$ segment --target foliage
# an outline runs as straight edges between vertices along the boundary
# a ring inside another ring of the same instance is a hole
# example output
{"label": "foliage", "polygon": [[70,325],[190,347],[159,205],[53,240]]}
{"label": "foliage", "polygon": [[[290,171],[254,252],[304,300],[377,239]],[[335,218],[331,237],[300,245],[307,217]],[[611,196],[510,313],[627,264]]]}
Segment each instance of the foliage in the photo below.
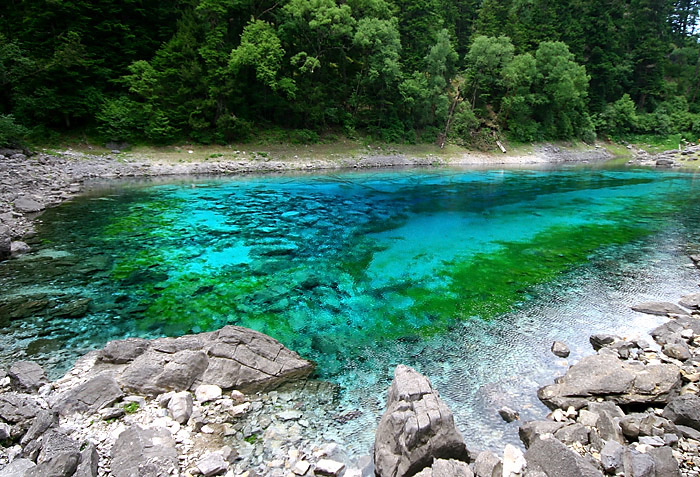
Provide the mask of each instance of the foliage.
{"label": "foliage", "polygon": [[16,123],[14,117],[11,115],[4,115],[0,114],[0,147],[14,147],[21,146],[25,138],[29,132],[27,128],[21,125]]}

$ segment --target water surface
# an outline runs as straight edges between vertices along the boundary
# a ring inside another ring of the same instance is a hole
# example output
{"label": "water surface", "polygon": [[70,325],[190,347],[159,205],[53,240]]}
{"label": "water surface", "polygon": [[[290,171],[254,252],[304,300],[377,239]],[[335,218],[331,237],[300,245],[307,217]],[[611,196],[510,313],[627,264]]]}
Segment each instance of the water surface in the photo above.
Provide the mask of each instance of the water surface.
{"label": "water surface", "polygon": [[501,422],[495,411],[504,404],[519,408],[524,417],[542,416],[533,391],[565,366],[547,351],[553,338],[568,342],[575,358],[589,352],[587,337],[594,332],[642,333],[661,321],[629,311],[629,304],[652,298],[673,299],[696,288],[697,271],[688,265],[687,252],[695,250],[700,219],[700,189],[693,174],[674,172],[577,168],[558,170],[412,170],[194,180],[103,189],[44,213],[33,253],[0,265],[0,360],[4,363],[27,357],[41,361],[57,376],[79,355],[110,340],[132,336],[156,337],[212,330],[231,323],[266,332],[318,365],[318,377],[340,385],[339,408],[362,411],[356,419],[338,425],[336,437],[358,452],[366,452],[394,365],[405,362],[428,375],[454,410],[458,424],[473,448],[493,447],[503,440],[515,442],[515,427]]}

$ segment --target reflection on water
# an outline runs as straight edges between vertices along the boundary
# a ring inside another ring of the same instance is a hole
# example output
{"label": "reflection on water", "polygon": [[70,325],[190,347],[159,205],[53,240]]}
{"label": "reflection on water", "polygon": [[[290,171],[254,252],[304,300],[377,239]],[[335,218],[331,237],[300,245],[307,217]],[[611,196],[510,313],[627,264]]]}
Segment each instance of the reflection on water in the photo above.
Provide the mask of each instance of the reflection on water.
{"label": "reflection on water", "polygon": [[0,265],[0,359],[3,363],[26,357],[40,361],[58,375],[79,355],[112,339],[134,336],[154,337],[211,330],[230,323],[261,330],[318,364],[319,376],[341,385],[340,407],[364,411],[357,419],[338,425],[338,437],[362,453],[367,447],[395,364],[411,364],[429,376],[452,407],[460,427],[474,448],[492,447],[499,439],[516,440],[514,426],[502,422],[495,411],[504,404],[519,408],[524,417],[542,415],[533,391],[563,365],[547,351],[553,338],[568,342],[575,357],[588,352],[587,337],[594,331],[643,332],[658,320],[628,311],[630,303],[649,298],[674,298],[694,288],[697,274],[684,255],[696,241],[700,215],[700,190],[690,174],[636,170],[574,170],[548,171],[488,171],[426,170],[367,172],[301,176],[270,176],[126,186],[89,195],[45,212],[33,253]]}

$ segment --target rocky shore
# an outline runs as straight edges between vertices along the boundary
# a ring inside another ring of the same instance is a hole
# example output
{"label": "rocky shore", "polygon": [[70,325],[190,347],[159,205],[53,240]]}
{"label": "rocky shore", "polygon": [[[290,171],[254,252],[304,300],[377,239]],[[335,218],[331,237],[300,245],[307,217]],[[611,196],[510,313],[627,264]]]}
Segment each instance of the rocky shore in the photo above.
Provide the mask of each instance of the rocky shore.
{"label": "rocky shore", "polygon": [[690,168],[697,169],[700,165],[697,161],[700,161],[700,144],[690,144],[681,149],[668,150],[655,154],[651,154],[641,149],[634,149],[631,145],[627,147],[634,152],[634,158],[627,162],[631,165],[652,166],[663,168]]}

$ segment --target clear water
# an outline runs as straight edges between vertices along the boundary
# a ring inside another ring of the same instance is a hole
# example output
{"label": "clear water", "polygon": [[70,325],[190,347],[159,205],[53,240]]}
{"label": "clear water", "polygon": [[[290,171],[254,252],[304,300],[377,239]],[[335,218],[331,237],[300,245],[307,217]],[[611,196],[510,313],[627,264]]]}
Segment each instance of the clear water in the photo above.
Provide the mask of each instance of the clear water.
{"label": "clear water", "polygon": [[[661,321],[629,310],[631,303],[649,299],[674,299],[696,289],[698,275],[686,256],[697,249],[700,220],[700,186],[695,175],[676,172],[577,168],[560,170],[410,170],[291,176],[266,176],[194,180],[104,188],[44,213],[32,254],[0,264],[0,364],[27,357],[43,362],[56,377],[78,356],[111,340],[133,336],[155,337],[213,330],[230,322],[265,332],[318,364],[318,377],[339,384],[338,412],[361,410],[357,418],[337,424],[332,437],[346,444],[350,452],[367,452],[395,364],[406,363],[427,374],[453,409],[458,424],[472,448],[496,448],[504,442],[517,442],[517,424],[505,425],[495,412],[502,404],[519,409],[524,418],[544,415],[534,391],[567,365],[548,352],[554,338],[570,344],[573,359],[589,352],[587,337],[594,332],[642,334]],[[86,313],[66,310],[85,297],[90,302]],[[27,312],[16,312],[29,302],[36,306]]]}

